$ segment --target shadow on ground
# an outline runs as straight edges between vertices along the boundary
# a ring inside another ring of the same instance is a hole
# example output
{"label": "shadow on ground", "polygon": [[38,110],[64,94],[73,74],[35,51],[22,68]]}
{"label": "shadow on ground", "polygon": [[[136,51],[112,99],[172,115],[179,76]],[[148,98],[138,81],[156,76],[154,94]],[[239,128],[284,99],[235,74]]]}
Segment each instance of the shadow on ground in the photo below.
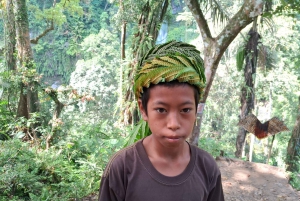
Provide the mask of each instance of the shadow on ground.
{"label": "shadow on ground", "polygon": [[225,201],[286,201],[284,200],[293,201],[300,201],[300,193],[295,190],[288,184],[288,180],[287,175],[283,169],[276,167],[264,164],[258,163],[253,163],[239,160],[223,158],[218,157],[217,162],[220,168],[222,175],[222,180],[225,197]]}

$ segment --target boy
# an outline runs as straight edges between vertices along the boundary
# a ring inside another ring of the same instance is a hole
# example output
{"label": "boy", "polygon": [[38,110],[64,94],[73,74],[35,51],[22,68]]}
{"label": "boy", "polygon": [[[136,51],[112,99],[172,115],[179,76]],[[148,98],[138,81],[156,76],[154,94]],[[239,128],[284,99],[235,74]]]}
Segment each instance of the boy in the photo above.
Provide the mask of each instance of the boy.
{"label": "boy", "polygon": [[135,93],[143,120],[147,121],[152,134],[130,146],[116,153],[109,162],[102,176],[99,194],[99,201],[224,201],[220,172],[214,159],[206,152],[186,142],[193,129],[196,119],[197,105],[203,92],[205,80],[203,62],[199,53],[194,46],[179,42],[171,41],[171,42],[157,46],[146,54],[139,64],[134,86]]}

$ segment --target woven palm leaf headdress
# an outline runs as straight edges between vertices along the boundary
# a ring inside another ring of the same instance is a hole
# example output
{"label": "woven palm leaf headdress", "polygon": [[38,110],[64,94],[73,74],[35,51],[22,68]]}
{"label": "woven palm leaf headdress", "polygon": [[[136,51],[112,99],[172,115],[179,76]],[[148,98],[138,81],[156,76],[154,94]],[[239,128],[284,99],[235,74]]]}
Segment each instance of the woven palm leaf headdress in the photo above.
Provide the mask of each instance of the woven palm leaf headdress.
{"label": "woven palm leaf headdress", "polygon": [[197,87],[201,96],[203,94],[203,90],[205,86],[204,64],[199,51],[192,45],[182,42],[172,41],[167,43],[156,46],[149,51],[140,61],[138,65],[137,74],[135,78],[134,89],[135,95],[138,100],[143,92],[143,87],[147,88],[152,84],[157,84],[161,82],[170,82],[176,80],[180,82],[186,82]]}

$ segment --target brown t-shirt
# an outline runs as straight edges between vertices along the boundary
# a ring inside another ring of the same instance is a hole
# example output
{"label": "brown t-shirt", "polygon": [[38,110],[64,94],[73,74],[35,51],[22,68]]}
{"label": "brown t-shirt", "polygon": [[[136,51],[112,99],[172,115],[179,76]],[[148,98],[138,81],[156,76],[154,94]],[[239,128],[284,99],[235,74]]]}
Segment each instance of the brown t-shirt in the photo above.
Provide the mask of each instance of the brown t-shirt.
{"label": "brown t-shirt", "polygon": [[220,171],[215,161],[211,155],[195,146],[190,145],[191,155],[190,161],[185,170],[180,175],[172,177],[165,176],[158,172],[151,163],[143,146],[142,141],[138,141],[138,142],[118,152],[112,157],[105,170],[102,176],[99,193],[99,201],[224,201]]}

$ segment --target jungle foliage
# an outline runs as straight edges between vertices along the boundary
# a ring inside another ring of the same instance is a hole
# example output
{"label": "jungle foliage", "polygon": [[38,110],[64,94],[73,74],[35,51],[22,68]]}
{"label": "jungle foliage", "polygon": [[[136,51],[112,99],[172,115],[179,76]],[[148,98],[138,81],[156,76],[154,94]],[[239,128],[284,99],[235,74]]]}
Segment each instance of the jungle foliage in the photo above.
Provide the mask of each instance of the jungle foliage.
{"label": "jungle foliage", "polygon": [[[7,27],[4,19],[7,0],[1,4],[0,37],[0,200],[61,200],[80,199],[97,191],[101,175],[110,157],[121,148],[143,137],[139,131],[149,130],[146,124],[139,124],[139,127],[125,126],[120,119],[123,107],[133,103],[123,102],[124,91],[132,89],[132,81],[125,78],[135,63],[134,50],[139,46],[136,33],[143,30],[138,21],[147,1],[67,0],[56,1],[36,0],[27,1],[30,36],[32,40],[31,44],[34,59],[33,68],[14,71],[9,69],[5,58],[7,41]],[[298,100],[300,93],[300,57],[298,53],[300,49],[300,40],[298,36],[300,32],[299,7],[296,1],[278,1],[278,5],[258,18],[258,29],[260,36],[257,70],[255,76],[255,106],[258,118],[264,122],[275,115],[285,122],[290,131],[276,135],[269,164],[283,168],[287,163],[287,147],[297,120]],[[246,56],[244,49],[250,27],[246,27],[230,45],[220,61],[204,110],[199,146],[215,156],[235,157],[235,144],[238,128],[241,89],[245,86],[242,70]],[[195,19],[182,1],[171,0],[164,16],[163,25],[156,23],[154,30],[164,29],[165,33],[157,36],[166,36],[157,40],[175,40],[184,41],[194,45],[203,53],[203,45]],[[17,116],[18,101],[20,93],[20,84],[24,82],[24,77],[37,85],[40,108],[39,112],[30,114],[29,118]],[[221,0],[217,5],[205,7],[208,24],[215,33],[240,7],[241,1],[234,1]],[[255,140],[254,147],[253,162],[267,163],[268,151],[271,140],[267,138],[263,140]],[[125,58],[121,59],[121,28],[125,21],[127,26],[126,37]],[[292,160],[296,168],[291,175],[293,185],[298,189],[297,171],[300,172],[300,164],[297,158]],[[247,134],[244,159],[247,160],[251,134]],[[151,36],[143,35],[149,47],[156,42]],[[213,13],[208,8],[214,8],[217,15],[217,24],[212,18]],[[295,143],[295,152],[300,153],[300,140]],[[49,27],[54,29],[37,39]],[[150,7],[154,5],[155,1],[150,1]]]}

